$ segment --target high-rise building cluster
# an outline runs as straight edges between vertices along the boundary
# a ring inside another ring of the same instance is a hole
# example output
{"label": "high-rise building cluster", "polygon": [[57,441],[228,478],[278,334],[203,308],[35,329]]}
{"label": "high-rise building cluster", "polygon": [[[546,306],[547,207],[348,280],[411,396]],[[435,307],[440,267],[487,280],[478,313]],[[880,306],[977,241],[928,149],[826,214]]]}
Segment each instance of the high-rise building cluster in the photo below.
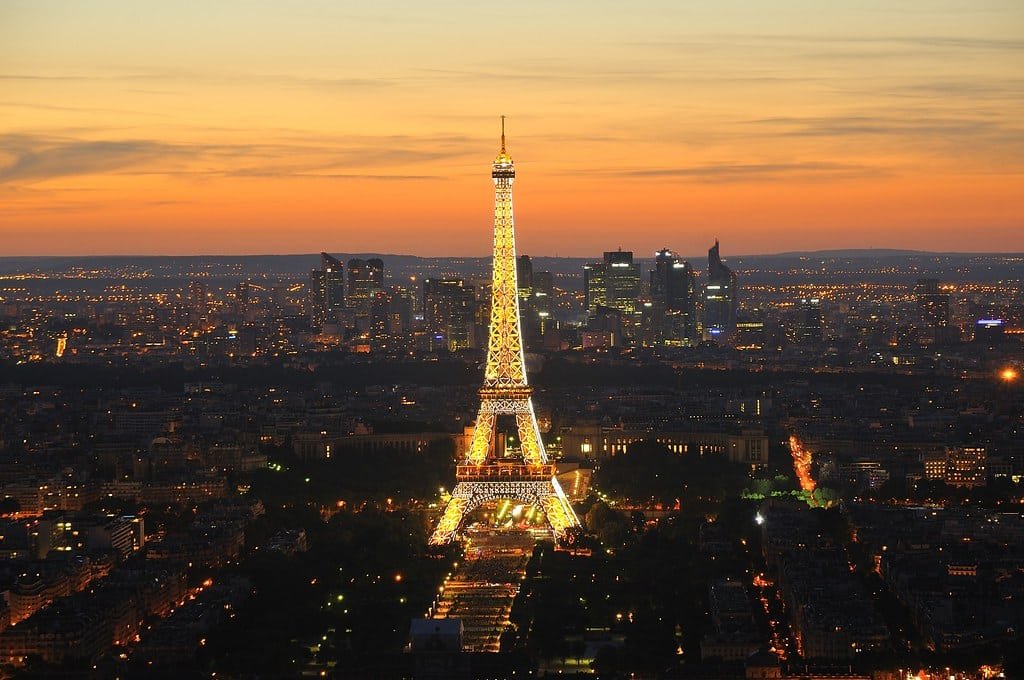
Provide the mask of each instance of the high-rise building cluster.
{"label": "high-rise building cluster", "polygon": [[307,291],[310,320],[313,326],[336,332],[340,329],[353,329],[364,332],[369,331],[373,322],[375,310],[387,303],[382,298],[384,291],[384,263],[380,258],[360,259],[355,258],[348,261],[347,277],[344,263],[327,253],[321,253],[321,268],[310,271]]}
{"label": "high-rise building cluster", "polygon": [[[1006,354],[1024,334],[1024,314],[1011,259],[950,256],[938,263],[908,256],[906,263],[886,257],[745,256],[724,262],[719,244],[713,243],[704,266],[664,248],[643,259],[626,250],[607,251],[599,261],[526,255],[516,257],[517,286],[526,352],[650,350],[704,361],[697,355],[738,350],[748,357],[768,354],[800,362],[844,355],[848,364],[907,366],[955,361],[961,355],[979,356],[970,347]],[[290,268],[267,272],[257,256],[251,265],[220,266],[185,257],[180,264],[132,263],[95,270],[10,275],[0,293],[0,355],[18,361],[103,362],[116,355],[152,360],[173,356],[203,361],[214,355],[237,359],[334,350],[395,356],[435,352],[479,351],[485,347],[492,286],[481,258],[341,257],[323,253],[311,272],[308,256],[292,256]],[[120,284],[100,286],[115,278]]]}
{"label": "high-rise building cluster", "polygon": [[585,304],[588,316],[587,330],[583,342],[583,347],[606,347],[630,344],[653,346],[696,346],[705,340],[724,345],[736,341],[738,306],[737,275],[721,261],[718,240],[708,253],[708,270],[705,283],[701,287],[696,272],[689,262],[666,248],[656,253],[646,282],[641,273],[642,263],[634,258],[633,252],[620,250],[605,252],[602,261],[584,265]]}

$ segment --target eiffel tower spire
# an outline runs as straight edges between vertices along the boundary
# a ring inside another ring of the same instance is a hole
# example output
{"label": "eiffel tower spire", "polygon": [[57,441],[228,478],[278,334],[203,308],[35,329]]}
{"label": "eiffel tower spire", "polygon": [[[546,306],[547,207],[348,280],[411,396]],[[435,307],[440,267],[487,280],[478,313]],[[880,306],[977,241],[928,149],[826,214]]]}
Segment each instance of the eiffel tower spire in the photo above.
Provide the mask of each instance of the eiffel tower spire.
{"label": "eiffel tower spire", "polygon": [[[457,485],[429,543],[436,545],[447,543],[453,539],[469,513],[481,504],[496,499],[516,499],[541,509],[559,541],[574,540],[580,528],[579,520],[559,485],[545,451],[532,404],[532,390],[528,385],[522,338],[518,296],[512,193],[515,171],[513,159],[507,154],[503,115],[501,149],[492,166],[492,177],[495,187],[493,271],[492,278],[492,298],[487,357],[483,386],[480,390],[481,404],[466,460],[457,467]],[[512,464],[496,460],[494,451],[495,429],[498,415],[513,415],[516,420],[523,464]]]}

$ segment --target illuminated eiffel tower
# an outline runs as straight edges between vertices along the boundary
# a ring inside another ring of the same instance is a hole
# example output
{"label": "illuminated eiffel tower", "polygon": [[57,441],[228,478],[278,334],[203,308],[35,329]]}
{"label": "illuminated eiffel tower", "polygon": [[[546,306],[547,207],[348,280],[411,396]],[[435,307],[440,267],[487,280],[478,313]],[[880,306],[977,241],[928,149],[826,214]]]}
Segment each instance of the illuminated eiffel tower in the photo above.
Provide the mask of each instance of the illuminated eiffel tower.
{"label": "illuminated eiffel tower", "polygon": [[[468,453],[462,464],[457,465],[457,483],[450,500],[430,540],[431,545],[443,545],[453,540],[469,513],[484,503],[501,499],[518,500],[542,511],[557,540],[564,544],[573,544],[581,532],[579,520],[555,477],[555,466],[548,461],[532,404],[532,390],[528,385],[524,358],[518,298],[512,194],[515,171],[513,161],[506,151],[503,115],[501,149],[492,166],[492,176],[495,186],[494,240],[491,313],[484,385],[480,390],[481,404]],[[502,415],[515,415],[523,460],[514,462],[496,457],[494,445],[497,418]]]}

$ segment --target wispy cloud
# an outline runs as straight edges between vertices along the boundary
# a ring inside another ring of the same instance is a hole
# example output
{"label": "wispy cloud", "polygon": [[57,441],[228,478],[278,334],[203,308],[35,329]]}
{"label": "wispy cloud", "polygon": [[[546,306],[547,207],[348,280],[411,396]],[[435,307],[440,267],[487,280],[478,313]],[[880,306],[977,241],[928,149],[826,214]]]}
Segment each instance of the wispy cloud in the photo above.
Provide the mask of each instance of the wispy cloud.
{"label": "wispy cloud", "polygon": [[943,115],[940,107],[919,106],[894,108],[882,107],[878,112],[813,116],[780,116],[743,121],[738,125],[751,136],[775,140],[783,139],[806,140],[808,144],[823,145],[837,153],[867,155],[903,153],[906,163],[921,162],[926,158],[941,162],[948,168],[956,168],[958,172],[987,173],[998,167],[1008,169],[1021,167],[1020,159],[1024,153],[1024,125],[1001,114],[982,110],[957,112],[952,115]]}
{"label": "wispy cloud", "polygon": [[810,117],[778,117],[758,119],[749,122],[772,127],[772,134],[791,136],[815,136],[898,135],[902,137],[915,137],[940,135],[955,136],[1005,132],[1006,128],[999,122],[979,118],[939,117],[914,117],[908,114],[904,118],[887,115],[845,115]]}
{"label": "wispy cloud", "polygon": [[22,80],[25,81],[81,81],[94,80],[95,78],[89,76],[79,75],[44,75],[28,74],[6,73],[0,73],[0,81]]}
{"label": "wispy cloud", "polygon": [[1000,102],[1013,101],[1024,108],[1024,80],[1020,79],[987,78],[972,80],[943,80],[907,83],[883,94],[900,97],[947,101],[960,100],[970,104],[976,109],[979,102]]}
{"label": "wispy cloud", "polygon": [[170,83],[179,82],[190,85],[198,83],[216,84],[229,83],[242,83],[265,84],[296,87],[309,87],[319,89],[379,88],[416,80],[416,77],[347,77],[313,76],[306,74],[248,72],[244,71],[226,72],[211,70],[197,71],[180,69],[154,69],[145,71],[129,70],[111,70],[107,72],[79,73],[0,73],[0,81],[83,82],[129,82]]}
{"label": "wispy cloud", "polygon": [[0,139],[0,148],[6,149],[12,160],[0,167],[0,182],[15,182],[34,181],[65,176],[100,173],[141,164],[170,156],[182,156],[186,149],[150,140],[46,142],[36,138],[17,135],[6,135]]}
{"label": "wispy cloud", "polygon": [[885,175],[889,172],[886,168],[855,164],[807,161],[786,163],[726,163],[668,168],[643,168],[607,171],[594,171],[589,174],[627,178],[648,179],[674,179],[716,184],[731,183],[742,183],[783,179],[799,179],[807,181],[829,181],[862,177],[873,177]]}
{"label": "wispy cloud", "polygon": [[42,104],[34,102],[9,101],[0,101],[0,107],[7,108],[16,108],[45,111],[74,112],[105,113],[127,113],[121,109],[74,106],[67,106],[48,104]]}
{"label": "wispy cloud", "polygon": [[[470,154],[472,146],[470,140],[456,136],[434,141],[400,136],[333,138],[294,137],[278,143],[254,144],[213,144],[164,142],[151,139],[88,140],[27,134],[0,135],[0,184],[32,183],[61,177],[106,174],[248,177],[363,179],[437,179],[437,175],[407,173],[410,166],[427,166],[433,162]],[[403,171],[389,174],[386,170],[392,167]]]}
{"label": "wispy cloud", "polygon": [[870,47],[893,46],[904,48],[925,48],[971,50],[1024,51],[1024,40],[944,35],[910,35],[894,36],[872,35],[843,35],[780,34],[738,33],[734,34],[721,34],[697,38],[670,39],[631,43],[635,46],[670,48],[729,48],[741,45],[771,44],[799,48],[811,45],[842,46],[866,46]]}

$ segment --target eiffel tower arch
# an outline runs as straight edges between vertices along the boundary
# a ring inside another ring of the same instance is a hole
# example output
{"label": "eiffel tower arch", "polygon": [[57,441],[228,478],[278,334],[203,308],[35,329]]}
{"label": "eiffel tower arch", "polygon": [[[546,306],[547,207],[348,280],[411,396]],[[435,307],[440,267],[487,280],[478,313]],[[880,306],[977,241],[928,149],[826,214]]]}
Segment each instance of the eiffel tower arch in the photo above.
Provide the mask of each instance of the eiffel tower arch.
{"label": "eiffel tower arch", "polygon": [[[512,193],[515,171],[512,159],[506,151],[504,121],[502,116],[501,149],[492,166],[495,196],[492,297],[487,356],[483,386],[480,390],[481,404],[466,459],[456,468],[457,483],[450,500],[430,539],[430,545],[445,545],[453,540],[469,514],[482,504],[499,499],[517,500],[534,506],[542,512],[558,541],[573,543],[580,532],[580,522],[557,480],[554,466],[547,457],[532,403],[532,391],[527,380],[519,312]],[[494,451],[495,432],[498,416],[515,417],[522,456],[521,461],[512,462],[497,458]]]}

